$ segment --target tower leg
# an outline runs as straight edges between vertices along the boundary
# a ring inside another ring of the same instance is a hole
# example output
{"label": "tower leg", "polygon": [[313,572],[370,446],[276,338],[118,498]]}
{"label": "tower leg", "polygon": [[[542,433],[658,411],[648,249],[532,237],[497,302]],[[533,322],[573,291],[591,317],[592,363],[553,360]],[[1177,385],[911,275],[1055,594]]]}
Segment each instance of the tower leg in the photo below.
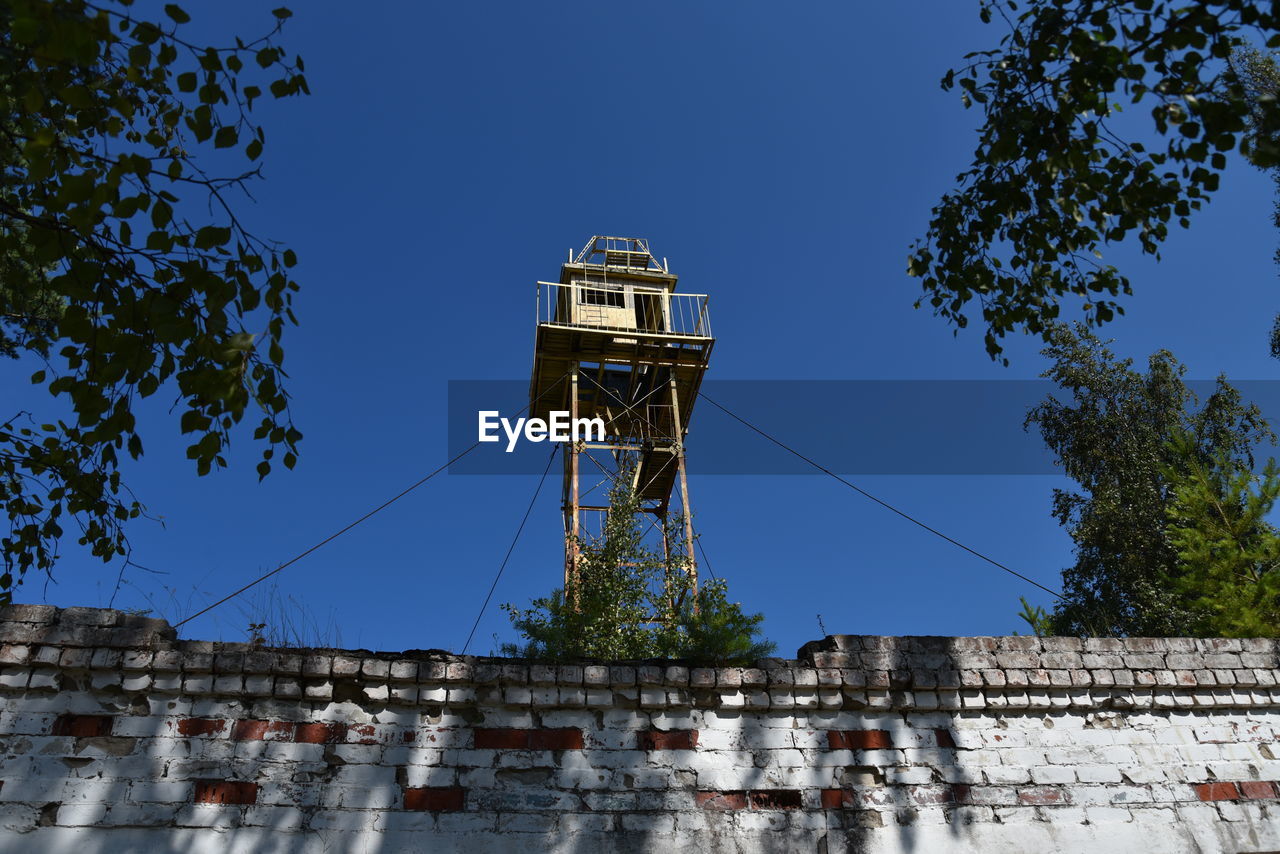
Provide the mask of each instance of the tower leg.
{"label": "tower leg", "polygon": [[[580,547],[580,535],[579,455],[581,450],[580,443],[572,437],[567,445],[565,461],[567,482],[565,507],[566,519],[566,539],[564,587],[567,599],[571,597],[570,591],[576,588],[579,579]],[[579,367],[575,362],[570,371],[570,412],[571,422],[576,424],[579,416]]]}
{"label": "tower leg", "polygon": [[669,385],[677,467],[681,496],[688,572],[690,579],[690,591],[696,596],[698,589],[698,581],[697,566],[694,551],[694,538],[688,492],[682,424],[679,407],[676,379],[673,371],[669,381]]}
{"label": "tower leg", "polygon": [[665,500],[662,505],[656,512],[661,530],[663,564],[664,574],[663,578],[664,588],[664,594],[667,602],[667,606],[670,611],[674,611],[675,601],[672,586],[672,573],[669,535],[667,521],[667,504]]}

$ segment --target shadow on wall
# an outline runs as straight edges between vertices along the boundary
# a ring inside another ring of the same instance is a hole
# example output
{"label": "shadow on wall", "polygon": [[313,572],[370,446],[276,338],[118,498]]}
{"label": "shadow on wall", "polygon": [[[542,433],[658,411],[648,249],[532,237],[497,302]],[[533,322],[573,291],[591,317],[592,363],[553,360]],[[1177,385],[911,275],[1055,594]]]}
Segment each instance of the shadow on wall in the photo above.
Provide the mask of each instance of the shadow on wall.
{"label": "shadow on wall", "polygon": [[809,731],[817,737],[815,761],[831,763],[830,776],[818,780],[825,803],[840,820],[847,851],[931,852],[948,837],[954,845],[970,837],[972,816],[967,797],[969,784],[982,782],[981,771],[964,766],[964,751],[957,750],[958,732],[957,710],[940,708],[945,702],[937,689],[960,688],[960,667],[953,637],[917,637],[832,636],[801,648],[800,658],[810,658],[821,674],[833,668],[859,670],[867,675],[867,692],[846,693],[844,709],[809,715]]}
{"label": "shadow on wall", "polygon": [[[103,851],[233,851],[286,852],[320,849],[331,829],[318,825],[304,835],[298,832],[329,806],[358,810],[378,804],[388,806],[399,796],[392,769],[382,778],[347,779],[344,752],[365,749],[366,729],[342,721],[360,710],[335,705],[315,716],[311,708],[251,695],[264,693],[234,660],[254,653],[242,645],[222,645],[229,652],[214,655],[211,644],[186,644],[174,650],[175,633],[166,623],[112,611],[32,609],[60,620],[6,625],[0,656],[0,757],[0,851],[40,851],[69,854]],[[240,696],[228,699],[211,696],[217,691]]]}

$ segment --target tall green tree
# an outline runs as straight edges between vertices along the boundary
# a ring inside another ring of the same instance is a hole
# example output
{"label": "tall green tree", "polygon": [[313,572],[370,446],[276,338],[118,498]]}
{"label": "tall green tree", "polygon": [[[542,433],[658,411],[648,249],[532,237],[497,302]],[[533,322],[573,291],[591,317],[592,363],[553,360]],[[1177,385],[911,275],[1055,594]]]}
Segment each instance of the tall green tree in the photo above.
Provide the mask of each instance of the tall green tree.
{"label": "tall green tree", "polygon": [[254,437],[263,443],[260,476],[277,460],[292,468],[300,432],[291,424],[283,370],[283,330],[292,322],[294,252],[252,234],[236,211],[241,194],[258,176],[265,135],[252,110],[264,93],[279,99],[307,92],[301,59],[289,56],[277,40],[289,10],[277,9],[261,38],[208,47],[185,36],[189,14],[176,4],[165,5],[158,20],[134,13],[131,0],[0,0],[0,353],[30,366],[31,379],[54,397],[41,412],[0,412],[0,501],[10,524],[0,540],[0,601],[6,601],[25,571],[52,568],[65,535],[75,538],[103,561],[128,555],[125,524],[143,511],[120,477],[121,456],[140,457],[144,447],[134,410],[139,400],[159,393],[172,399],[178,429],[191,438],[187,453],[200,475],[225,465],[232,432],[247,416],[257,421]]}
{"label": "tall green tree", "polygon": [[1266,521],[1280,495],[1280,469],[1272,459],[1259,476],[1241,464],[1240,460],[1221,450],[1207,460],[1199,452],[1192,437],[1178,432],[1170,442],[1174,458],[1186,464],[1166,466],[1170,497],[1168,513],[1170,542],[1178,556],[1176,572],[1165,580],[1185,600],[1193,616],[1189,633],[1204,636],[1251,637],[1280,637],[1280,532]]}
{"label": "tall green tree", "polygon": [[[1179,499],[1173,479],[1217,460],[1245,473],[1253,469],[1255,448],[1276,439],[1257,407],[1242,401],[1239,392],[1222,377],[1204,402],[1197,401],[1183,381],[1185,370],[1167,350],[1151,355],[1145,373],[1135,369],[1130,360],[1121,360],[1084,327],[1051,326],[1048,330],[1051,342],[1044,352],[1054,363],[1046,373],[1065,394],[1050,396],[1029,413],[1026,424],[1036,426],[1066,475],[1078,483],[1076,490],[1054,489],[1051,511],[1074,540],[1076,562],[1062,572],[1065,601],[1058,603],[1049,623],[1054,633],[1100,635],[1182,635],[1196,632],[1204,617],[1200,594],[1171,582],[1182,575],[1180,550],[1171,532],[1170,515]],[[1194,524],[1188,515],[1179,524]]]}
{"label": "tall green tree", "polygon": [[1175,3],[1138,0],[983,0],[979,8],[984,21],[999,20],[1008,29],[996,48],[968,53],[965,64],[946,73],[943,88],[960,88],[963,104],[979,108],[984,116],[972,162],[934,208],[926,235],[913,246],[907,271],[921,280],[923,294],[919,301],[958,330],[978,319],[990,357],[1003,360],[1002,337],[1019,330],[1048,339],[1065,302],[1082,311],[1089,325],[1104,324],[1121,312],[1132,283],[1103,255],[1108,246],[1135,241],[1143,253],[1157,257],[1172,225],[1188,227],[1196,211],[1216,192],[1233,149],[1267,170],[1280,163],[1280,108],[1273,97],[1256,98],[1228,61],[1233,51],[1254,42],[1280,47],[1280,11],[1273,5],[1240,0]]}
{"label": "tall green tree", "polygon": [[641,516],[639,500],[626,475],[619,477],[609,492],[609,507],[599,538],[580,540],[578,574],[565,589],[556,589],[550,596],[534,600],[526,610],[509,603],[502,606],[525,641],[502,646],[503,654],[546,660],[678,658],[710,664],[749,663],[773,653],[774,645],[760,637],[763,615],[744,613],[740,604],[728,602],[726,583],[712,580],[693,592],[688,571],[690,557],[683,551],[680,520],[669,520],[671,549],[665,557],[644,541],[648,524]]}

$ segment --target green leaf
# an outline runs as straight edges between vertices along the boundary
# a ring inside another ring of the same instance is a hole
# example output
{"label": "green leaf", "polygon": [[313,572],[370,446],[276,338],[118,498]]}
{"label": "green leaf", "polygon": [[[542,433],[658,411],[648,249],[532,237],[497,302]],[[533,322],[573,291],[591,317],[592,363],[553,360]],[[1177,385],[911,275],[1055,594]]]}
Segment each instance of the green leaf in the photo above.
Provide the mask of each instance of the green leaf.
{"label": "green leaf", "polygon": [[168,252],[173,248],[174,242],[173,237],[166,231],[158,229],[149,233],[145,244],[147,249],[162,252]]}
{"label": "green leaf", "polygon": [[254,335],[246,332],[242,332],[232,335],[227,341],[227,348],[238,351],[248,351],[253,349]]}
{"label": "green leaf", "polygon": [[38,41],[41,34],[40,25],[36,20],[28,17],[19,17],[12,20],[9,29],[14,40],[20,44],[30,44]]}
{"label": "green leaf", "polygon": [[178,24],[183,24],[187,23],[191,20],[189,14],[180,7],[174,4],[167,4],[164,8],[165,13]]}
{"label": "green leaf", "polygon": [[149,45],[140,43],[130,47],[128,51],[129,62],[135,69],[144,70],[150,65],[152,55]]}
{"label": "green leaf", "polygon": [[238,140],[238,130],[233,126],[223,126],[218,129],[215,136],[214,143],[216,148],[224,148],[231,147],[237,144]]}
{"label": "green leaf", "polygon": [[231,229],[226,227],[204,226],[197,230],[195,241],[195,249],[207,249],[225,245],[230,241]]}
{"label": "green leaf", "polygon": [[172,207],[167,201],[160,199],[155,202],[151,209],[151,219],[153,227],[157,229],[161,229],[167,226],[172,220]]}

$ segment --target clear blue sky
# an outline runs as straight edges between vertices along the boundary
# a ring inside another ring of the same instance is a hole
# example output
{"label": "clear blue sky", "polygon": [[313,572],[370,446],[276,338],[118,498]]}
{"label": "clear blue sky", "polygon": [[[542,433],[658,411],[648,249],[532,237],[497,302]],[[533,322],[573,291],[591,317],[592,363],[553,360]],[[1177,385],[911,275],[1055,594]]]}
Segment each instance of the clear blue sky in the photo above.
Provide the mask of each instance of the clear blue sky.
{"label": "clear blue sky", "polygon": [[[300,325],[285,341],[295,416],[305,435],[299,467],[257,484],[249,442],[233,455],[234,470],[199,479],[162,407],[145,415],[146,459],[126,470],[130,483],[163,525],[141,522],[132,529],[136,561],[167,575],[131,572],[115,604],[180,616],[290,558],[439,465],[445,457],[445,397],[449,379],[526,379],[532,356],[534,280],[555,277],[566,250],[596,233],[647,236],[690,291],[711,293],[717,344],[710,376],[721,379],[1027,379],[1045,368],[1033,340],[1012,341],[1010,369],[989,362],[976,332],[960,336],[912,304],[919,286],[904,273],[908,245],[925,227],[930,207],[969,160],[976,120],[937,79],[967,51],[993,46],[1000,30],[980,24],[975,1],[907,4],[662,2],[651,4],[296,4],[285,44],[305,57],[313,96],[266,106],[265,175],[247,212],[257,229],[297,249]],[[767,614],[767,631],[785,654],[820,634],[817,613],[831,632],[898,634],[1001,634],[1020,629],[1018,596],[1046,605],[1048,598],[820,476],[700,476],[693,454],[692,499],[708,556],[736,599]],[[278,577],[279,591],[341,625],[343,643],[381,649],[460,648],[538,478],[443,476]],[[1139,358],[1167,346],[1199,377],[1275,378],[1265,345],[1277,300],[1271,181],[1236,165],[1210,209],[1168,243],[1161,264],[1117,251],[1137,290],[1127,317],[1107,328],[1121,353]],[[1054,476],[865,476],[857,483],[1051,587],[1070,560],[1070,542],[1048,515]],[[545,489],[471,650],[484,653],[512,635],[497,602],[524,602],[559,583],[561,556],[557,483]],[[34,577],[17,598],[66,605],[106,605],[117,571],[71,549],[47,587]],[[188,4],[197,28],[250,35],[269,25],[269,3]],[[189,637],[241,639],[247,619],[233,602],[185,628]],[[30,370],[5,363],[0,378],[12,387]]]}

